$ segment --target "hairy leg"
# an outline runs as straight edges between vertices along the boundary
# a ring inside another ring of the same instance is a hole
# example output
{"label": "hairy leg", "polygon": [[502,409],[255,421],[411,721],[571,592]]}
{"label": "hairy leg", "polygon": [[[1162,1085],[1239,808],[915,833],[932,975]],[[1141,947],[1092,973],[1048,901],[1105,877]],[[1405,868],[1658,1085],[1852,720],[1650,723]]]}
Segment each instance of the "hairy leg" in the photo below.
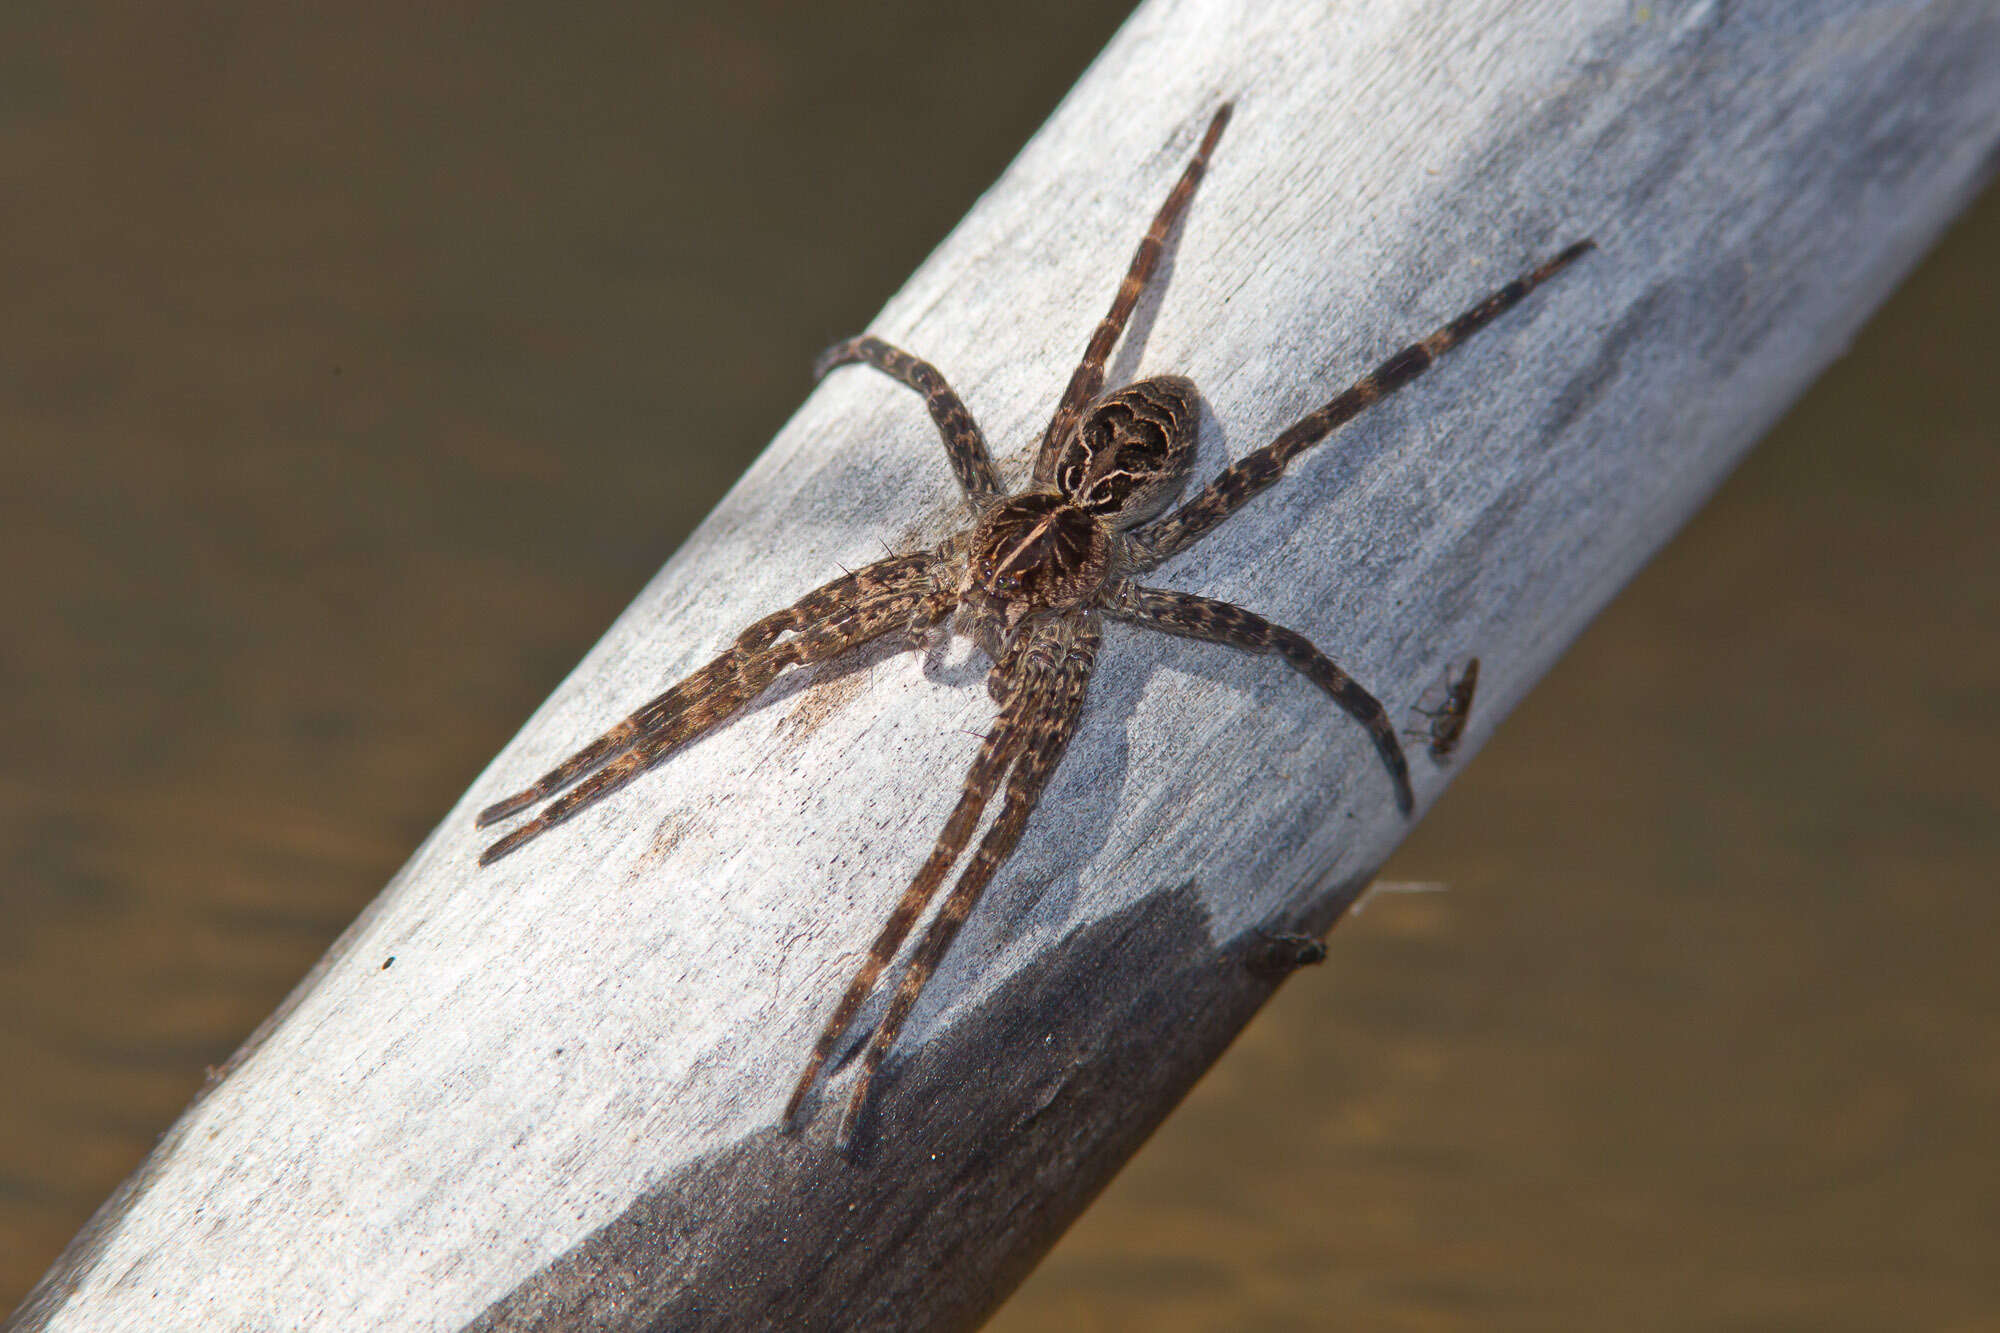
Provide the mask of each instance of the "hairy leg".
{"label": "hairy leg", "polygon": [[1366,376],[1280,434],[1275,440],[1226,468],[1211,483],[1172,512],[1132,537],[1137,570],[1150,569],[1191,545],[1228,518],[1248,500],[1277,482],[1294,459],[1339,427],[1422,374],[1437,358],[1459,345],[1595,246],[1585,239],[1498,290],[1428,336],[1387,358]]}
{"label": "hairy leg", "polygon": [[490,846],[480,858],[487,865],[624,784],[677,747],[721,725],[758,696],[786,668],[827,660],[891,631],[934,624],[950,611],[950,592],[935,587],[929,554],[891,557],[831,581],[786,609],[760,620],[742,632],[728,650],[657,697],[524,790],[484,809],[475,824],[485,828],[586,778],[579,787],[551,803],[538,816]]}
{"label": "hairy leg", "polygon": [[964,851],[993,793],[1018,757],[1027,738],[1018,707],[1009,706],[989,730],[962,785],[961,795],[937,842],[874,941],[867,956],[825,1024],[787,1104],[782,1123],[790,1130],[806,1097],[839,1040],[870,995],[917,920],[935,896],[949,870]]}
{"label": "hairy leg", "polygon": [[1188,593],[1127,583],[1119,588],[1107,608],[1110,614],[1133,623],[1185,637],[1207,640],[1258,653],[1275,653],[1319,687],[1368,732],[1394,784],[1399,808],[1407,815],[1415,806],[1406,759],[1394,728],[1381,703],[1303,636],[1236,605]]}
{"label": "hairy leg", "polygon": [[870,1039],[843,1118],[839,1141],[850,1144],[867,1102],[872,1081],[920,995],[993,876],[1011,854],[1074,732],[1102,636],[1094,618],[1056,624],[1045,641],[1030,649],[1019,669],[1025,686],[1012,692],[1008,711],[1020,738],[1018,758],[1009,777],[1004,804],[915,950],[886,1013]]}
{"label": "hairy leg", "polygon": [[949,464],[970,506],[976,511],[1004,493],[980,427],[942,374],[930,363],[868,334],[829,347],[815,363],[815,379],[842,365],[858,363],[871,366],[921,394],[944,443]]}
{"label": "hairy leg", "polygon": [[1106,363],[1147,284],[1163,250],[1167,234],[1190,201],[1204,173],[1208,161],[1230,117],[1233,104],[1225,103],[1216,111],[1195,154],[1161,206],[1139,246],[1109,310],[1092,335],[1041,442],[1034,471],[1036,482],[1051,482],[1057,454],[1081,414],[1102,388]]}

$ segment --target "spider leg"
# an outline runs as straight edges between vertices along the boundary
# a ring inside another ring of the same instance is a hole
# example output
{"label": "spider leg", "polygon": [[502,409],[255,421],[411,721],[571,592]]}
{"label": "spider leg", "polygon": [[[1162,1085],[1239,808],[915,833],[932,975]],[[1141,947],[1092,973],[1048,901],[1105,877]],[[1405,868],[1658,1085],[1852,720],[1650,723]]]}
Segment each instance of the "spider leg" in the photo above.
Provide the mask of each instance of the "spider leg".
{"label": "spider leg", "polygon": [[947,872],[964,851],[992,795],[1030,738],[1023,720],[1050,686],[1050,652],[1042,646],[1043,633],[1031,632],[1019,635],[989,675],[990,690],[1002,707],[962,785],[961,796],[936,844],[871,946],[869,954],[826,1023],[789,1100],[781,1124],[794,1127],[799,1109],[832,1051],[898,951],[915,922],[934,897]]}
{"label": "spider leg", "polygon": [[1146,587],[1128,582],[1117,589],[1107,607],[1111,615],[1143,626],[1186,637],[1207,640],[1258,653],[1275,653],[1315,684],[1367,730],[1394,784],[1398,806],[1406,816],[1415,808],[1406,758],[1394,727],[1380,702],[1302,635],[1230,603],[1178,591]]}
{"label": "spider leg", "polygon": [[895,556],[851,572],[814,590],[794,605],[759,620],[740,633],[731,648],[648,703],[526,789],[484,808],[475,819],[475,827],[486,827],[560,791],[635,745],[698,702],[711,696],[749,656],[763,652],[784,633],[801,631],[824,620],[841,606],[892,594],[929,570],[929,555]]}
{"label": "spider leg", "polygon": [[926,907],[969,842],[987,804],[1027,739],[1018,708],[1008,707],[988,732],[963,784],[961,795],[936,844],[878,935],[862,965],[826,1023],[786,1106],[782,1123],[789,1128],[795,1125],[798,1112],[824,1064]]}
{"label": "spider leg", "polygon": [[868,1043],[859,1076],[850,1092],[838,1140],[850,1146],[877,1072],[920,995],[993,876],[1011,854],[1075,730],[1102,635],[1095,618],[1053,624],[1041,648],[1022,666],[1024,687],[1012,691],[1009,710],[1020,733],[1019,754],[1009,777],[1003,806],[914,951],[892,1001]]}
{"label": "spider leg", "polygon": [[1078,416],[1102,389],[1106,362],[1154,271],[1169,231],[1189,203],[1205,171],[1206,165],[1231,115],[1233,104],[1225,102],[1215,113],[1192,159],[1166,198],[1137,249],[1111,307],[1094,332],[1045,433],[1039,449],[1033,477],[1040,483],[1051,481],[1057,453],[1074,428]]}
{"label": "spider leg", "polygon": [[1133,536],[1134,569],[1150,569],[1199,540],[1251,498],[1279,480],[1290,463],[1337,428],[1421,375],[1437,358],[1462,343],[1525,298],[1531,291],[1595,247],[1592,241],[1584,239],[1501,288],[1426,337],[1393,354],[1356,383],[1282,432],[1275,440],[1224,469],[1210,484],[1169,514]]}
{"label": "spider leg", "polygon": [[486,808],[475,823],[482,828],[591,776],[528,822],[485,849],[479,864],[489,864],[626,783],[674,749],[716,728],[757,697],[784,669],[826,660],[894,630],[933,624],[948,612],[954,600],[948,590],[935,587],[929,555],[896,556],[833,580],[786,609],[757,622],[741,633],[731,648],[653,700],[524,791]]}
{"label": "spider leg", "polygon": [[1005,493],[980,428],[957,394],[933,364],[866,334],[835,345],[822,354],[813,368],[816,380],[841,365],[859,363],[872,366],[922,395],[926,406],[941,435],[954,476],[975,512]]}
{"label": "spider leg", "polygon": [[740,646],[734,647],[679,682],[540,778],[535,784],[483,809],[475,819],[475,827],[488,827],[567,788],[657,734],[672,719],[684,716],[694,705],[713,698],[747,658]]}

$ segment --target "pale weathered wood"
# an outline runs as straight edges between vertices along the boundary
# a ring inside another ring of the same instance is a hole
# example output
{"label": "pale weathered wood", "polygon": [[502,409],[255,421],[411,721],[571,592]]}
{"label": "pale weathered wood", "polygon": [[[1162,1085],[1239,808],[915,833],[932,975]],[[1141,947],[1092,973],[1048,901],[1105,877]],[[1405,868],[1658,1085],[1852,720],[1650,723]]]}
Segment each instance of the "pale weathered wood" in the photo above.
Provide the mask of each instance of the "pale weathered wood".
{"label": "pale weathered wood", "polygon": [[[860,1162],[829,1152],[833,1113],[786,1139],[775,1121],[819,1023],[935,833],[989,710],[975,654],[881,656],[842,680],[792,690],[525,852],[480,872],[471,812],[528,779],[762,613],[889,545],[934,538],[958,513],[940,451],[914,398],[855,370],[817,391],[758,463],[265,1028],[89,1226],[18,1316],[30,1328],[960,1326],[991,1307],[1270,993],[1259,931],[1329,926],[1407,828],[1364,736],[1277,664],[1113,629],[1080,737],[1029,832],[899,1043]],[[1988,173],[2000,138],[2000,19],[1987,4],[1540,8],[1473,2],[1261,5],[1189,0],[1144,7],[1028,149],[871,327],[946,368],[1015,476],[1146,219],[1217,101],[1235,96],[1239,114],[1113,374],[1178,370],[1205,390],[1204,472],[1254,447],[1393,348],[1568,241],[1594,235],[1602,249],[1401,396],[1351,426],[1159,580],[1243,602],[1308,632],[1400,713],[1455,655],[1482,656],[1482,688],[1459,763],[1850,335]],[[1413,756],[1420,799],[1434,799],[1447,775]]]}

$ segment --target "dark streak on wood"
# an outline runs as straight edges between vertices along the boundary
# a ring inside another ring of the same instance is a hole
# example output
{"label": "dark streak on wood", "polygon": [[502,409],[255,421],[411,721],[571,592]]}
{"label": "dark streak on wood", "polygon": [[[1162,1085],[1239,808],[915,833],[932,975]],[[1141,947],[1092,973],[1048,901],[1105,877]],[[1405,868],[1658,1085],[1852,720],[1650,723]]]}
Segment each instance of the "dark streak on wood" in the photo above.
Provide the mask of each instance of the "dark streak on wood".
{"label": "dark streak on wood", "polygon": [[796,1138],[771,1129],[676,1171],[615,1220],[493,1305],[468,1327],[486,1333],[577,1327],[633,1329],[838,1327],[845,1328],[973,1328],[1004,1298],[1275,990],[1276,978],[1251,966],[1271,937],[1253,930],[1216,949],[1197,894],[1184,885],[1080,931],[1018,974],[984,1006],[885,1070],[878,1106],[865,1125],[854,1164],[835,1159],[832,1119]]}

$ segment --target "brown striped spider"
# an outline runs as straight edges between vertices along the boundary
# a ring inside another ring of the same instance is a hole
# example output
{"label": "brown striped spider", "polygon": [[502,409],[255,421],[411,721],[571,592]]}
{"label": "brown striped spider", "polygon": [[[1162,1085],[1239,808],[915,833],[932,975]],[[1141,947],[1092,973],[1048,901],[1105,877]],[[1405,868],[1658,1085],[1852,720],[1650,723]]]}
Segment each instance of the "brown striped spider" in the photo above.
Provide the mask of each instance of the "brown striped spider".
{"label": "brown striped spider", "polygon": [[978,426],[937,368],[869,335],[841,343],[820,357],[817,375],[852,362],[872,366],[923,396],[971,515],[968,525],[933,549],[889,557],[834,580],[742,632],[730,647],[529,787],[486,808],[476,820],[484,828],[554,796],[534,818],[492,844],[480,858],[487,865],[622,786],[675,750],[736,716],[788,668],[823,662],[892,632],[919,635],[949,621],[993,658],[987,686],[999,708],[942,832],[824,1026],[784,1112],[788,1130],[837,1044],[964,853],[996,791],[1003,803],[912,953],[892,1000],[867,1041],[839,1135],[849,1142],[881,1062],[984,888],[1010,855],[1076,728],[1106,618],[1283,658],[1368,731],[1406,815],[1414,804],[1404,752],[1382,704],[1302,635],[1239,607],[1190,593],[1145,586],[1136,580],[1209,533],[1334,429],[1404,385],[1592,246],[1582,241],[1503,287],[1427,337],[1405,348],[1163,516],[1193,465],[1198,421],[1197,389],[1185,378],[1161,375],[1103,394],[1105,365],[1152,273],[1169,232],[1190,201],[1232,109],[1217,109],[1195,153],[1154,218],[1042,437],[1029,486],[1007,495]]}

